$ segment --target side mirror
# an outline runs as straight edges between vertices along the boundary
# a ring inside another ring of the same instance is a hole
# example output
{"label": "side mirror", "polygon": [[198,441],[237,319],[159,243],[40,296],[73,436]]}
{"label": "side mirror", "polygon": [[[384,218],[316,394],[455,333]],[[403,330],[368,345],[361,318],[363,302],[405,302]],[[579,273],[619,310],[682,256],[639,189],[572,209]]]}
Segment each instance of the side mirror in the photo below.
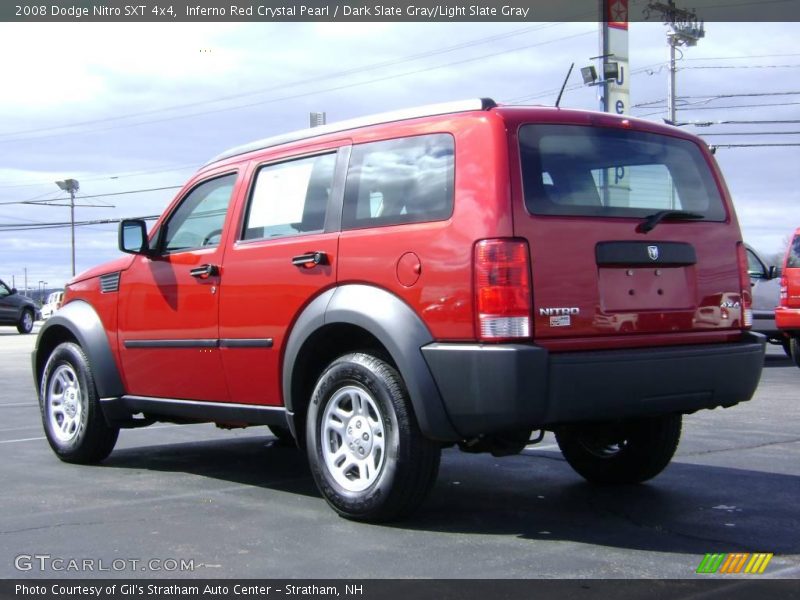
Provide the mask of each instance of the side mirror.
{"label": "side mirror", "polygon": [[126,219],[121,222],[119,228],[118,244],[119,248],[122,252],[134,254],[149,254],[146,223],[140,219]]}
{"label": "side mirror", "polygon": [[10,295],[14,295],[18,293],[17,287],[16,289],[15,287],[10,289]]}
{"label": "side mirror", "polygon": [[774,279],[778,277],[780,277],[781,273],[780,267],[774,266],[775,265],[768,267],[767,276],[768,279]]}

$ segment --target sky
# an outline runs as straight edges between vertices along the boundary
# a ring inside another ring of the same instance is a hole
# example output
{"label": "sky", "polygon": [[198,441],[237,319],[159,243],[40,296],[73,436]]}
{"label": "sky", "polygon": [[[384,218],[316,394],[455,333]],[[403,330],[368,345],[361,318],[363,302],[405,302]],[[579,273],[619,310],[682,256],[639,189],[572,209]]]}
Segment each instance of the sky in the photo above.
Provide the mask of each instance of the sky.
{"label": "sky", "polygon": [[[0,52],[3,76],[0,86],[0,278],[22,290],[26,268],[28,289],[61,287],[71,275],[69,227],[19,231],[6,227],[69,221],[68,207],[13,203],[64,198],[54,181],[72,178],[80,181],[77,205],[101,205],[76,209],[77,221],[159,215],[194,171],[223,150],[249,141],[306,127],[310,111],[325,111],[329,122],[422,104],[488,96],[501,103],[553,104],[571,62],[577,64],[560,105],[572,108],[597,109],[597,88],[584,87],[577,70],[600,52],[597,23],[516,23],[153,23],[0,23]],[[677,79],[680,122],[735,120],[800,120],[800,23],[706,23],[706,36],[694,47],[681,49]],[[796,184],[800,146],[717,149],[716,156],[731,191],[745,240],[765,255],[779,254],[800,220],[800,189]],[[660,121],[666,115],[667,61],[666,27],[660,23],[630,23],[631,115]],[[706,137],[713,144],[800,142],[800,123],[683,126]],[[115,224],[77,227],[76,258],[78,272],[118,256]]]}

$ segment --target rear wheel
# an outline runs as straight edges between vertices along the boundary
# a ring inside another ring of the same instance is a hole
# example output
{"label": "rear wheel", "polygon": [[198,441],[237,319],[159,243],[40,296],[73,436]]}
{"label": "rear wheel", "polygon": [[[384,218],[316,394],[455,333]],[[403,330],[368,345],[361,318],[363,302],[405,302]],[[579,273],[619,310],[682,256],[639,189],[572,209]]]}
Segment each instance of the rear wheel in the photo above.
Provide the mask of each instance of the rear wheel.
{"label": "rear wheel", "polygon": [[50,446],[60,459],[66,462],[89,464],[99,462],[106,458],[113,449],[120,429],[108,425],[103,416],[89,363],[82,349],[74,343],[66,342],[56,347],[48,358],[43,374],[40,392],[40,406],[45,433]]}
{"label": "rear wheel", "polygon": [[796,366],[800,367],[800,336],[795,335],[791,338],[789,343],[790,351],[790,356],[792,360]]}
{"label": "rear wheel", "polygon": [[440,457],[440,446],[422,436],[413,413],[407,390],[398,372],[384,361],[368,354],[356,353],[344,356],[333,362],[319,378],[309,408],[306,430],[307,450],[313,476],[323,496],[340,515],[351,519],[377,522],[398,518],[411,512],[423,501],[436,478]]}
{"label": "rear wheel", "polygon": [[590,482],[605,484],[622,484],[642,482],[656,476],[668,465],[676,450],[680,439],[682,418],[680,414],[630,421],[617,424],[587,424],[565,427],[556,433],[557,442],[566,460],[574,470]]}
{"label": "rear wheel", "polygon": [[32,331],[34,323],[34,315],[32,310],[26,307],[23,311],[18,322],[17,327],[19,333],[24,334],[28,334]]}

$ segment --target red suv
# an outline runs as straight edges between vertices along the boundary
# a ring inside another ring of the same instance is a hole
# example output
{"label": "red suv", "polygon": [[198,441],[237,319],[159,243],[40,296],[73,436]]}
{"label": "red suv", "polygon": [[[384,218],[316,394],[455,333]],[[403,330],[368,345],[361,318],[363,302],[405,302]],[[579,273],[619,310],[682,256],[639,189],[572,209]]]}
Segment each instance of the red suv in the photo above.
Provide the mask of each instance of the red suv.
{"label": "red suv", "polygon": [[800,367],[800,228],[798,228],[788,247],[783,266],[780,289],[780,305],[776,309],[775,314],[776,326],[784,332],[789,338],[790,355],[797,366]]}
{"label": "red suv", "polygon": [[33,360],[47,439],[60,459],[96,463],[110,454],[120,429],[158,422],[214,422],[223,427],[263,425],[305,447],[319,491],[339,514],[359,520],[384,520],[404,515],[419,505],[436,479],[441,448],[458,444],[464,451],[514,455],[532,441],[532,432],[554,431],[567,462],[587,480],[605,483],[639,482],[655,476],[670,462],[680,439],[682,414],[748,401],[756,389],[762,368],[765,339],[748,331],[752,319],[745,249],[730,198],[714,160],[700,139],[673,127],[605,114],[555,108],[498,106],[486,99],[405,111],[316,128],[252,143],[217,156],[189,181],[148,235],[143,220],[123,221],[118,244],[128,256],[79,275],[67,287],[63,308],[42,327]]}

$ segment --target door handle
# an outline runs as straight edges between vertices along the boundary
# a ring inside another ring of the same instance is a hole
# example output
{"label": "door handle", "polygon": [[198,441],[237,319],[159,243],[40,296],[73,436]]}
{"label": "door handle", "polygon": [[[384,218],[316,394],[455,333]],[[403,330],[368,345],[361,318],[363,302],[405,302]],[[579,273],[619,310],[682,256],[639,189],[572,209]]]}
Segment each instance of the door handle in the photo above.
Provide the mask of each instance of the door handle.
{"label": "door handle", "polygon": [[325,265],[329,264],[327,253],[321,251],[317,251],[296,256],[292,258],[292,264],[296,266],[309,269],[317,266],[318,265]]}
{"label": "door handle", "polygon": [[219,270],[218,266],[210,264],[205,264],[198,267],[194,268],[190,270],[190,276],[198,278],[205,279],[211,276],[215,276],[219,274]]}

